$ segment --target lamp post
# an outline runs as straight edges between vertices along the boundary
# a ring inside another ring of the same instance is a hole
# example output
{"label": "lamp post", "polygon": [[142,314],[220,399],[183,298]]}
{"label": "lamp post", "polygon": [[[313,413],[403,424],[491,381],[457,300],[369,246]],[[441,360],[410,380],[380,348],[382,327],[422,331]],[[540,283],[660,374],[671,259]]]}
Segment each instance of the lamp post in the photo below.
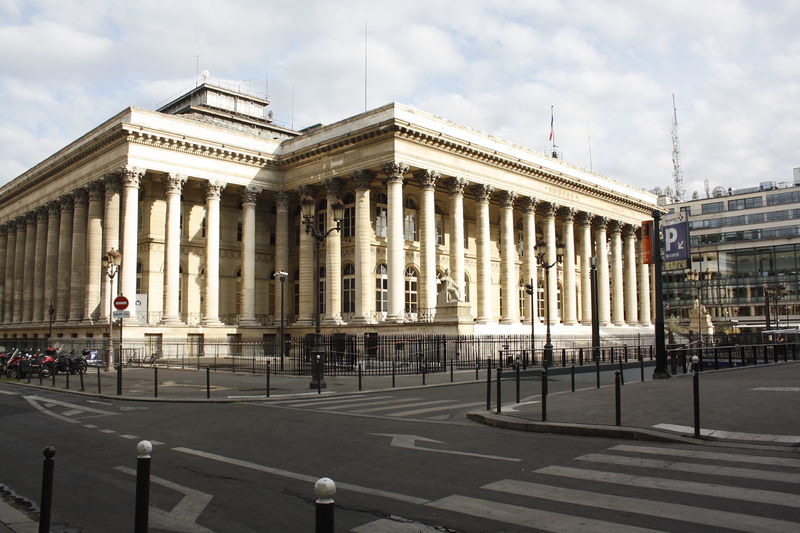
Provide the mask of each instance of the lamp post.
{"label": "lamp post", "polygon": [[48,313],[49,317],[49,327],[48,342],[49,344],[51,337],[52,339],[52,327],[54,319],[55,312],[55,308],[54,307],[51,299],[49,303]]}
{"label": "lamp post", "polygon": [[667,368],[667,362],[665,341],[664,334],[664,314],[662,284],[662,261],[660,235],[660,229],[661,211],[657,209],[652,211],[653,219],[652,242],[653,258],[655,270],[654,276],[655,290],[655,348],[656,362],[653,374],[653,379],[661,379],[670,378],[671,376]]}
{"label": "lamp post", "polygon": [[285,283],[288,273],[284,271],[277,271],[273,277],[279,280],[281,285],[280,319],[279,334],[280,358],[280,367],[282,371],[284,368],[285,345],[284,332],[284,291]]}
{"label": "lamp post", "polygon": [[[557,244],[557,251],[556,260],[549,264],[543,251],[537,254],[537,262],[538,266],[545,269],[545,298],[546,320],[546,341],[544,347],[544,351],[543,355],[545,368],[552,364],[553,352],[553,348],[551,340],[550,323],[551,319],[549,293],[549,272],[551,268],[563,262],[563,245]],[[537,248],[544,248],[545,244],[544,242],[537,243]]]}
{"label": "lamp post", "polygon": [[599,315],[597,277],[597,258],[593,255],[590,259],[591,265],[590,274],[591,296],[591,305],[592,319],[591,324],[592,346],[592,355],[593,361],[598,360],[599,356],[600,335],[599,320]]}
{"label": "lamp post", "polygon": [[108,361],[109,369],[114,363],[113,338],[113,320],[112,303],[114,298],[113,289],[113,281],[120,267],[122,257],[121,253],[112,247],[104,255],[102,262],[109,280],[109,307],[108,320],[109,336]]}
{"label": "lamp post", "polygon": [[[314,223],[315,200],[311,196],[305,195],[301,200],[301,212],[306,233],[314,239],[315,248],[314,289],[315,310],[314,314],[315,326],[314,345],[311,353],[312,363],[317,365],[317,371],[312,373],[312,378],[310,384],[310,389],[325,388],[324,371],[325,354],[321,346],[320,297],[319,289],[320,277],[320,246],[333,231],[340,231],[344,208],[344,204],[338,199],[331,204],[335,226],[330,228],[326,231],[319,230]],[[328,275],[340,275],[332,272]]]}
{"label": "lamp post", "polygon": [[531,362],[533,363],[535,360],[535,317],[536,313],[534,312],[536,303],[535,299],[537,286],[534,283],[534,279],[530,277],[530,283],[525,285],[526,292],[530,297],[530,309],[531,331]]}

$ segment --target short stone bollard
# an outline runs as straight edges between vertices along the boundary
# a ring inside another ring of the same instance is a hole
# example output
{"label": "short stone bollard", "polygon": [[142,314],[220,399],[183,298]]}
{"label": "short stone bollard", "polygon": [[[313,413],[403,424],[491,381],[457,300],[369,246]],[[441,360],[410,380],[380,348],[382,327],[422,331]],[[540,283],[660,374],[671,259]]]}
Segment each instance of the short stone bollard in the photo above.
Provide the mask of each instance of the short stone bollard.
{"label": "short stone bollard", "polygon": [[136,495],[135,504],[135,518],[134,533],[147,533],[148,529],[149,515],[150,485],[150,473],[152,444],[146,440],[142,440],[137,445]]}
{"label": "short stone bollard", "polygon": [[334,507],[335,503],[333,498],[336,493],[336,487],[334,481],[329,478],[321,478],[314,484],[314,490],[316,498],[315,506],[316,510],[315,533],[334,533]]}

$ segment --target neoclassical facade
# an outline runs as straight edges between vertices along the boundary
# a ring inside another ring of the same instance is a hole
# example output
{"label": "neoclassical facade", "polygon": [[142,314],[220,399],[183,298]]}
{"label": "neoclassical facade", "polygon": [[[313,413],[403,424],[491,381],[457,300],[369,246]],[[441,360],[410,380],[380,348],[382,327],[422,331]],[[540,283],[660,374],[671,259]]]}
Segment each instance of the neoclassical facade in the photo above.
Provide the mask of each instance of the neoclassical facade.
{"label": "neoclassical facade", "polygon": [[[548,317],[556,334],[588,335],[591,320],[590,259],[596,257],[599,321],[606,331],[651,331],[651,269],[642,263],[639,228],[655,207],[655,195],[400,104],[390,104],[326,126],[291,132],[264,118],[268,101],[205,83],[157,111],[128,108],[0,188],[0,335],[8,337],[73,337],[106,335],[112,295],[123,294],[136,304],[132,317],[124,320],[125,338],[252,338],[275,334],[282,315],[288,332],[299,334],[313,330],[315,298],[319,299],[323,330],[348,332],[525,333]],[[315,285],[315,240],[307,233],[300,212],[300,198],[314,198],[313,224],[322,232],[333,227],[332,205],[344,203],[341,230],[331,232],[320,247],[319,285]],[[446,277],[456,285],[464,311],[457,320],[442,320],[441,280]],[[120,249],[123,262],[112,286],[101,263],[106,249]],[[537,289],[533,305],[523,286],[532,280]],[[546,276],[536,257],[553,266]],[[288,273],[280,283],[276,272]]]}

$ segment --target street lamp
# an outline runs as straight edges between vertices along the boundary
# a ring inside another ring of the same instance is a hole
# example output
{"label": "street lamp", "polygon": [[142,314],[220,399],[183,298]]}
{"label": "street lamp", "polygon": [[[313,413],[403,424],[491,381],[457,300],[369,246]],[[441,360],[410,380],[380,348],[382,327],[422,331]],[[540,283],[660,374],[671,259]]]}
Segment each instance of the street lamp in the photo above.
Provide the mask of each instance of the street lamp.
{"label": "street lamp", "polygon": [[52,339],[52,327],[54,319],[55,312],[55,308],[53,307],[52,298],[49,302],[48,314],[49,316],[49,327],[48,342],[49,344],[51,337]]}
{"label": "street lamp", "polygon": [[[545,368],[552,364],[553,352],[553,347],[551,341],[550,323],[551,319],[550,313],[549,286],[549,272],[551,268],[563,262],[563,245],[559,243],[557,246],[557,251],[556,260],[549,264],[544,251],[537,253],[537,262],[538,266],[545,269],[545,299],[546,321],[546,340],[544,348],[544,364]],[[538,242],[537,248],[542,249],[546,246],[544,242]]]}
{"label": "street lamp", "polygon": [[121,253],[112,247],[104,255],[102,262],[109,280],[109,310],[108,317],[109,337],[108,360],[109,369],[114,363],[113,340],[113,318],[112,305],[114,293],[113,288],[113,281],[118,271],[121,264],[122,257]]}
{"label": "street lamp", "polygon": [[[335,226],[325,231],[321,231],[316,227],[314,218],[315,210],[315,199],[309,195],[305,195],[300,200],[302,217],[306,233],[314,239],[315,249],[315,263],[314,274],[315,326],[314,345],[311,353],[312,359],[312,364],[316,364],[317,370],[312,376],[309,388],[325,388],[324,373],[324,353],[321,346],[320,300],[319,288],[320,278],[320,248],[323,241],[334,231],[340,231],[344,208],[344,204],[338,199],[331,204]],[[332,272],[328,275],[340,275]]]}
{"label": "street lamp", "polygon": [[284,334],[284,289],[285,283],[288,273],[284,271],[279,271],[274,273],[273,277],[279,280],[281,285],[280,321],[279,335],[280,357],[280,367],[282,371],[284,368],[285,343]]}
{"label": "street lamp", "polygon": [[598,288],[597,283],[597,258],[593,255],[590,259],[591,267],[590,272],[591,306],[592,317],[591,324],[592,348],[592,355],[593,361],[597,361],[599,358],[600,335],[599,320]]}
{"label": "street lamp", "polygon": [[660,230],[661,212],[659,209],[654,209],[652,213],[653,217],[652,232],[652,244],[654,268],[655,298],[655,348],[656,362],[653,374],[653,379],[667,379],[671,377],[666,365],[667,364],[666,349],[664,335],[664,315],[662,285],[662,263]]}
{"label": "street lamp", "polygon": [[526,294],[530,295],[530,309],[531,331],[531,362],[535,363],[535,317],[536,313],[534,312],[536,308],[534,307],[536,304],[535,299],[537,286],[534,283],[534,279],[530,277],[530,283],[525,285]]}

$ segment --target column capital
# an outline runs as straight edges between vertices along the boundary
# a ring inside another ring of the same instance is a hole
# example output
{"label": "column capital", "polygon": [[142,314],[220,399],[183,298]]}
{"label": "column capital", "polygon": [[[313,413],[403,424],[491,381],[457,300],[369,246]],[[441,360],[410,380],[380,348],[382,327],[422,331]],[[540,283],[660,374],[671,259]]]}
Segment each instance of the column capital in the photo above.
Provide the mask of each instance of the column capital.
{"label": "column capital", "polygon": [[414,176],[422,189],[435,189],[436,182],[440,177],[439,171],[424,169],[422,170],[414,171]]}
{"label": "column capital", "polygon": [[219,201],[221,197],[222,192],[226,186],[226,183],[219,181],[207,181],[205,184],[205,188],[206,200],[215,200]]}
{"label": "column capital", "polygon": [[32,228],[35,227],[36,223],[37,215],[35,211],[33,211],[24,215],[25,223],[28,228]]}
{"label": "column capital", "polygon": [[102,180],[91,182],[87,187],[90,201],[99,201],[103,197],[104,191],[104,185]]}
{"label": "column capital", "polygon": [[187,176],[173,172],[169,172],[164,178],[164,182],[166,189],[167,194],[182,194],[182,189],[185,184],[187,180]]}
{"label": "column capital", "polygon": [[387,181],[399,181],[402,183],[404,179],[404,175],[408,172],[409,166],[402,162],[389,161],[382,164],[381,169],[387,176]]}
{"label": "column capital", "polygon": [[501,205],[505,208],[513,208],[515,200],[517,197],[517,193],[510,191],[501,191],[500,196]]}
{"label": "column capital", "polygon": [[468,182],[465,178],[453,177],[448,182],[448,186],[449,192],[453,195],[463,195]]}
{"label": "column capital", "polygon": [[637,227],[633,225],[629,224],[623,224],[622,230],[624,238],[636,238],[637,234]]}
{"label": "column capital", "polygon": [[8,232],[8,228],[6,224],[4,223],[2,224],[0,224],[0,237],[6,237]]}
{"label": "column capital", "polygon": [[107,196],[115,194],[120,193],[122,184],[121,173],[120,171],[117,171],[108,173],[104,176],[105,188],[105,192]]}
{"label": "column capital", "polygon": [[262,190],[261,188],[253,186],[247,186],[242,188],[241,195],[241,199],[243,204],[256,204],[258,198]]}
{"label": "column capital", "polygon": [[296,190],[296,194],[299,200],[302,200],[304,196],[308,196],[312,198],[316,198],[317,190],[313,185],[304,185]]}
{"label": "column capital", "polygon": [[577,214],[576,219],[578,223],[582,226],[590,226],[594,217],[592,213],[582,211]]}
{"label": "column capital", "polygon": [[120,169],[120,177],[124,186],[129,187],[138,188],[145,173],[145,170],[132,166],[125,166]]}
{"label": "column capital", "polygon": [[521,206],[524,213],[529,214],[533,214],[538,203],[535,197],[521,197]]}
{"label": "column capital", "polygon": [[620,221],[616,220],[610,220],[608,224],[608,228],[610,233],[613,234],[620,234],[622,231],[623,225]]}
{"label": "column capital", "polygon": [[335,177],[327,179],[323,182],[323,186],[324,186],[328,197],[337,197],[340,195],[343,185],[343,183],[341,179]]}
{"label": "column capital", "polygon": [[35,211],[37,221],[45,222],[47,220],[48,214],[48,210],[47,206],[39,206]]}
{"label": "column capital", "polygon": [[607,230],[609,223],[609,218],[604,216],[598,216],[593,216],[593,222],[597,229]]}
{"label": "column capital", "polygon": [[278,191],[274,197],[275,206],[277,211],[288,211],[289,203],[289,196],[286,192],[282,191]]}
{"label": "column capital", "polygon": [[558,208],[557,204],[550,202],[542,202],[542,209],[543,213],[546,218],[555,218],[556,212]]}
{"label": "column capital", "polygon": [[74,196],[71,194],[66,194],[61,196],[58,200],[60,207],[61,212],[66,210],[70,210],[74,208]]}
{"label": "column capital", "polygon": [[15,233],[16,231],[16,224],[17,224],[16,220],[11,220],[7,222],[6,221],[5,227],[8,233]]}
{"label": "column capital", "polygon": [[46,206],[49,216],[58,216],[61,210],[61,206],[60,201],[56,200],[48,203]]}
{"label": "column capital", "polygon": [[88,203],[88,192],[86,188],[79,188],[73,191],[74,201],[75,207],[82,206],[86,206]]}
{"label": "column capital", "polygon": [[494,192],[494,187],[490,185],[484,184],[477,184],[473,189],[476,195],[477,199],[479,203],[488,203],[491,197]]}
{"label": "column capital", "polygon": [[355,190],[368,190],[372,181],[376,176],[376,172],[366,169],[352,171],[351,178],[355,183]]}
{"label": "column capital", "polygon": [[569,207],[562,207],[559,211],[562,218],[564,222],[568,222],[571,223],[575,221],[577,210],[573,208]]}

